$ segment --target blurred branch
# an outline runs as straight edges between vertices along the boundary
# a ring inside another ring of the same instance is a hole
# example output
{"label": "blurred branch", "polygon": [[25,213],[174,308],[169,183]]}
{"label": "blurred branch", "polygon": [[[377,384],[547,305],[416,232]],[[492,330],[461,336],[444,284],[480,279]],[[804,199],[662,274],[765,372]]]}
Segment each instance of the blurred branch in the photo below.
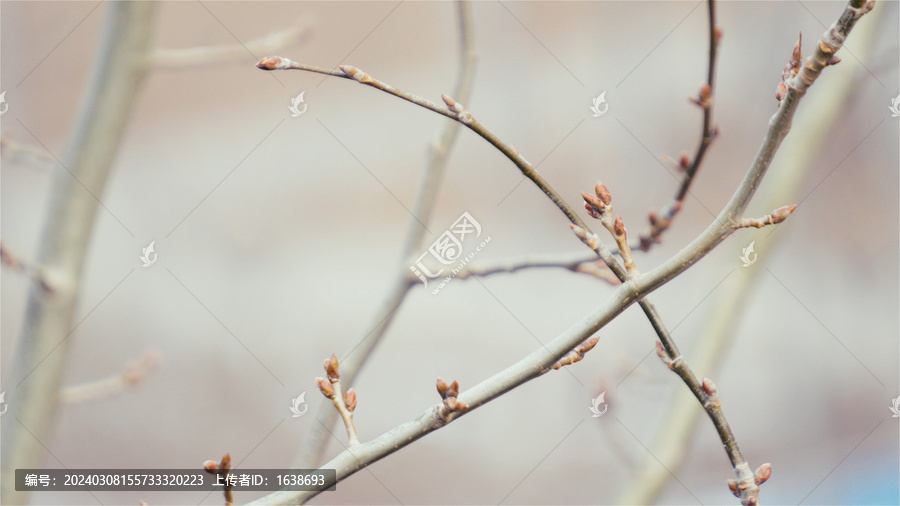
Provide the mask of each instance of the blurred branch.
{"label": "blurred branch", "polygon": [[11,138],[7,132],[0,136],[0,151],[3,157],[14,160],[20,158],[30,158],[45,164],[55,164],[57,161],[44,150],[38,149],[26,143],[21,143]]}
{"label": "blurred branch", "polygon": [[[403,302],[409,290],[417,282],[409,277],[409,267],[413,262],[427,231],[424,224],[429,222],[444,173],[448,155],[458,136],[460,128],[458,122],[447,122],[438,140],[430,146],[428,158],[413,210],[413,218],[410,222],[406,241],[401,256],[400,265],[393,285],[379,313],[380,317],[369,334],[350,356],[343,360],[343,374],[345,383],[350,384],[372,355],[386,333],[398,308]],[[471,6],[469,0],[461,0],[456,3],[458,9],[460,64],[455,91],[459,96],[468,98],[471,92],[477,56],[474,43],[474,33]],[[316,416],[321,423],[312,425],[305,437],[294,465],[297,469],[314,468],[320,462],[329,438],[328,428],[334,426],[338,413],[324,404]]]}
{"label": "blurred branch", "polygon": [[299,24],[251,41],[245,44],[236,44],[173,49],[156,48],[150,55],[150,64],[157,69],[196,68],[194,67],[240,62],[248,57],[248,51],[251,55],[269,53],[303,41],[310,35],[311,30],[308,26]]}
{"label": "blurred branch", "polygon": [[703,110],[703,125],[700,140],[692,160],[685,155],[681,156],[678,167],[685,173],[680,186],[673,200],[659,213],[651,211],[649,215],[649,221],[650,225],[646,232],[640,235],[639,242],[633,249],[639,249],[646,252],[656,243],[660,242],[662,234],[668,229],[675,217],[680,211],[696,175],[700,168],[708,148],[718,133],[718,128],[713,125],[713,108],[715,100],[715,83],[718,48],[723,34],[722,28],[716,25],[715,0],[708,0],[709,49],[707,79],[705,84],[701,88],[696,99],[690,99]]}
{"label": "blurred branch", "polygon": [[[804,108],[805,114],[798,114],[794,134],[779,150],[779,155],[767,180],[768,186],[774,190],[763,196],[758,206],[764,209],[771,208],[785,201],[796,200],[814,162],[829,138],[829,133],[845,114],[859,74],[835,73],[829,77],[829,94],[814,94],[808,98]],[[692,393],[680,389],[671,401],[656,443],[638,464],[630,479],[614,502],[618,504],[651,504],[656,502],[671,477],[678,474],[688,455],[703,412],[692,405]],[[762,278],[754,275],[743,275],[718,289],[711,305],[702,319],[705,323],[693,345],[695,370],[711,376],[717,373],[736,335],[734,331],[748,306],[748,300],[755,287]],[[857,44],[856,56],[863,61],[874,45],[877,23],[866,22],[854,31],[854,40]],[[780,234],[769,234],[765,248],[770,252],[780,238]],[[888,22],[888,18],[877,11],[879,23]]]}
{"label": "blurred branch", "polygon": [[[462,394],[461,399],[470,408],[439,421],[433,408],[417,418],[358,448],[351,454],[345,451],[325,466],[337,469],[337,481],[376,461],[500,395],[536,377],[635,302],[639,303],[659,336],[661,343],[661,355],[685,382],[711,418],[735,471],[736,480],[729,480],[729,485],[744,505],[758,504],[759,485],[772,473],[767,463],[753,472],[744,458],[730,427],[725,420],[715,386],[707,379],[699,380],[687,366],[654,308],[646,296],[690,267],[735,231],[743,213],[770,165],[779,146],[790,130],[791,120],[802,97],[824,67],[834,62],[833,56],[858,19],[872,8],[873,2],[863,7],[858,0],[851,0],[841,17],[823,37],[814,55],[794,77],[786,81],[786,90],[759,149],[742,182],[716,220],[689,245],[661,265],[643,274],[620,265],[594,234],[592,247],[623,282],[610,300],[572,328],[526,358]],[[456,119],[480,135],[504,154],[555,203],[575,227],[589,237],[593,233],[574,211],[518,151],[501,141],[452,98],[442,96],[450,114],[425,100],[392,87],[353,67],[340,66],[344,76]],[[262,59],[257,66],[270,70],[280,69],[323,70],[275,57]],[[267,496],[266,501],[301,501],[313,497],[318,492],[298,493],[283,492]],[[613,228],[617,241],[625,234],[618,218]]]}
{"label": "blurred branch", "polygon": [[24,274],[32,280],[36,285],[49,294],[52,294],[55,290],[50,281],[39,266],[33,265],[22,258],[10,250],[0,240],[0,263],[16,272]]}
{"label": "blurred branch", "polygon": [[64,387],[61,392],[61,401],[66,404],[77,404],[99,399],[111,397],[137,385],[144,381],[149,373],[155,369],[159,364],[161,357],[159,350],[152,350],[145,353],[142,359],[128,363],[123,372],[100,380]]}
{"label": "blurred branch", "polygon": [[234,504],[233,495],[233,488],[234,480],[229,479],[229,472],[231,469],[231,458],[230,453],[226,453],[223,457],[220,462],[208,460],[203,463],[203,467],[205,471],[216,476],[217,483],[223,483],[223,490],[226,506],[231,506]]}
{"label": "blurred branch", "polygon": [[[524,269],[557,268],[590,275],[616,286],[621,283],[606,265],[594,255],[579,253],[568,253],[564,254],[532,255],[521,257],[467,263],[454,277],[458,279],[463,279],[473,276],[486,276],[501,273],[513,273]],[[410,275],[410,282],[417,281]]]}
{"label": "blurred branch", "polygon": [[[55,291],[52,295],[43,290],[34,289],[30,291],[25,320],[12,370],[4,384],[12,385],[7,391],[10,410],[2,419],[2,483],[12,484],[16,468],[39,468],[50,440],[58,409],[74,311],[78,295],[83,266],[99,202],[94,195],[101,195],[118,149],[133,102],[144,77],[157,4],[151,2],[112,2],[109,6],[88,80],[61,162],[67,170],[56,177],[37,262],[52,278]],[[7,485],[2,489],[1,504],[27,503],[27,495]]]}

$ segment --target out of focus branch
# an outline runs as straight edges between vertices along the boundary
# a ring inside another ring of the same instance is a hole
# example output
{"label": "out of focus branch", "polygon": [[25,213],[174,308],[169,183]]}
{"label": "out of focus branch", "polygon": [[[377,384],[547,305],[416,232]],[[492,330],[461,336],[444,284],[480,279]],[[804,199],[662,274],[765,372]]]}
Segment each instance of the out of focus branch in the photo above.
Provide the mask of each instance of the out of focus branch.
{"label": "out of focus branch", "polygon": [[25,275],[31,279],[34,283],[47,293],[51,293],[55,291],[50,281],[41,268],[28,262],[10,250],[0,241],[0,263],[14,271]]}
{"label": "out of focus branch", "polygon": [[[606,265],[593,254],[575,253],[562,254],[534,255],[515,258],[511,258],[474,262],[466,264],[454,277],[462,280],[472,276],[486,276],[501,273],[513,273],[521,270],[550,268],[563,269],[578,273],[583,273],[596,277],[617,287],[620,282]],[[410,275],[410,281],[415,282],[414,276]]]}
{"label": "out of focus branch", "polygon": [[[416,281],[409,277],[409,268],[422,245],[426,230],[424,225],[429,222],[444,173],[448,156],[458,136],[460,125],[454,121],[446,124],[438,139],[430,146],[428,159],[413,208],[413,218],[410,223],[397,274],[388,296],[384,301],[380,315],[369,335],[342,364],[344,383],[350,384],[366,363],[385,335],[397,310]],[[474,32],[471,5],[468,0],[459,0],[456,4],[458,13],[460,64],[455,91],[460,96],[468,98],[471,92],[477,56],[474,43]],[[316,416],[321,423],[312,425],[304,439],[294,466],[299,469],[316,467],[321,460],[329,435],[328,429],[336,422],[338,412],[324,404]]]}
{"label": "out of focus branch", "polygon": [[154,50],[150,57],[151,65],[158,69],[193,68],[203,66],[231,63],[239,63],[247,58],[249,54],[266,54],[301,42],[308,38],[311,32],[310,28],[304,24],[297,25],[251,41],[245,44],[235,44],[212,46],[205,46],[190,48],[169,49],[159,48]]}
{"label": "out of focus branch", "polygon": [[157,6],[156,2],[111,2],[107,7],[107,13],[85,89],[60,163],[68,170],[58,172],[49,205],[37,262],[52,277],[53,295],[37,288],[30,291],[24,324],[10,376],[6,378],[9,412],[2,419],[2,468],[0,482],[6,484],[0,493],[0,504],[23,504],[28,502],[26,492],[16,492],[13,486],[15,468],[41,468],[41,459],[50,440],[58,409],[70,339],[73,316],[84,262],[99,203],[95,195],[101,195],[114,160],[135,98],[145,75]]}
{"label": "out of focus branch", "polygon": [[66,404],[78,404],[94,400],[111,397],[136,386],[145,380],[149,374],[159,365],[161,355],[158,350],[152,350],[145,353],[140,360],[128,363],[125,370],[121,373],[102,379],[86,383],[64,387],[61,393],[61,401]]}
{"label": "out of focus branch", "polygon": [[709,43],[707,76],[706,83],[701,86],[697,97],[690,100],[703,110],[703,125],[701,133],[701,138],[692,159],[685,154],[680,157],[678,167],[684,174],[677,193],[672,201],[660,212],[651,211],[649,215],[649,228],[640,236],[639,241],[633,248],[648,252],[652,245],[659,242],[663,233],[669,228],[676,215],[680,212],[696,175],[700,168],[708,148],[718,133],[718,129],[713,123],[713,108],[715,100],[715,83],[718,48],[722,38],[723,31],[716,23],[715,0],[707,0],[708,9]]}
{"label": "out of focus branch", "polygon": [[[795,133],[779,150],[779,155],[767,180],[772,192],[761,196],[762,201],[754,207],[770,209],[786,201],[796,200],[812,164],[829,138],[829,133],[845,114],[854,88],[858,83],[858,74],[835,73],[829,76],[829,93],[810,95],[804,108],[805,114],[799,114],[795,120]],[[693,396],[690,391],[678,390],[664,418],[666,420],[655,444],[639,462],[621,493],[613,502],[617,504],[651,504],[657,501],[665,486],[684,464],[696,434],[702,411],[695,409],[691,403]],[[706,317],[702,319],[705,323],[693,345],[694,367],[699,373],[712,376],[719,370],[736,334],[734,330],[743,314],[755,286],[763,278],[753,275],[742,275],[719,288]],[[859,59],[865,61],[873,46],[878,24],[868,21],[854,30],[855,53]],[[766,251],[771,251],[780,237],[780,234],[770,234],[765,244]],[[883,24],[890,21],[882,15],[878,22]],[[759,258],[763,263],[768,256]]]}

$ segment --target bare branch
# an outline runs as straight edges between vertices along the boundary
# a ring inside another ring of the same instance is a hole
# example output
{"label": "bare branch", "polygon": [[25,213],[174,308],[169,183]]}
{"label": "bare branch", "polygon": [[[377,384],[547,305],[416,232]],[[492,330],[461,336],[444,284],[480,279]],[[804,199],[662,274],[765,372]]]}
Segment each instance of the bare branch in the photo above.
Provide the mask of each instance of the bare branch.
{"label": "bare branch", "polygon": [[[24,324],[10,378],[4,384],[9,385],[10,411],[2,420],[3,443],[0,482],[13,484],[15,468],[39,468],[44,449],[41,445],[50,441],[58,407],[70,340],[65,338],[71,330],[79,284],[99,201],[119,146],[132,105],[145,76],[147,58],[150,48],[157,4],[153,2],[111,2],[107,8],[107,13],[85,89],[61,161],[69,172],[58,176],[51,196],[37,263],[53,275],[51,285],[58,290],[51,297],[39,290],[30,291]],[[26,492],[16,492],[13,487],[3,487],[0,493],[0,504],[23,504],[28,502]]]}
{"label": "bare branch", "polygon": [[[550,268],[566,269],[573,272],[591,275],[615,286],[621,283],[607,266],[594,255],[581,253],[568,254],[533,255],[524,257],[493,260],[466,264],[456,275],[456,279],[463,279],[473,276],[481,277],[501,273],[512,273],[527,269]],[[416,282],[412,275],[409,275],[410,281]]]}
{"label": "bare branch", "polygon": [[741,219],[735,228],[761,228],[765,226],[778,224],[782,222],[796,209],[796,205],[780,207],[768,215],[761,218],[754,219],[746,218]]}
{"label": "bare branch", "polygon": [[641,235],[638,244],[632,247],[646,252],[655,244],[660,242],[662,234],[668,229],[676,216],[682,208],[694,179],[700,168],[709,147],[718,134],[718,127],[713,125],[713,108],[715,100],[715,83],[718,48],[723,36],[723,29],[716,24],[715,0],[707,0],[708,9],[709,43],[707,79],[705,84],[701,86],[697,98],[691,98],[692,102],[699,106],[703,112],[703,124],[701,138],[692,159],[685,154],[680,157],[678,167],[685,174],[674,198],[661,212],[651,211],[649,215],[649,228]]}
{"label": "bare branch", "polygon": [[161,355],[158,350],[150,350],[138,361],[129,362],[123,372],[100,380],[64,387],[61,393],[61,401],[66,404],[77,404],[99,399],[111,397],[137,385],[144,381],[149,373],[153,371],[160,363]]}
{"label": "bare branch", "polygon": [[[414,219],[410,220],[407,237],[394,283],[379,312],[379,317],[369,335],[350,356],[345,359],[343,365],[345,381],[352,382],[384,337],[398,308],[403,302],[409,290],[418,281],[409,277],[409,266],[422,244],[426,230],[421,224],[429,222],[446,166],[447,157],[454,145],[460,129],[459,123],[452,121],[446,124],[437,141],[431,145],[428,159],[413,208]],[[459,96],[469,98],[474,77],[476,57],[471,5],[468,0],[457,1],[460,36],[460,65],[455,91]],[[317,416],[321,424],[314,424],[307,433],[293,466],[299,469],[316,467],[320,462],[330,434],[324,428],[334,426],[338,413],[325,405]]]}
{"label": "bare branch", "polygon": [[150,64],[157,69],[191,68],[228,63],[238,63],[244,61],[248,55],[248,51],[253,54],[266,54],[302,42],[308,38],[311,32],[311,28],[304,23],[299,23],[295,26],[285,29],[251,41],[243,45],[236,44],[175,49],[157,48],[150,57]]}

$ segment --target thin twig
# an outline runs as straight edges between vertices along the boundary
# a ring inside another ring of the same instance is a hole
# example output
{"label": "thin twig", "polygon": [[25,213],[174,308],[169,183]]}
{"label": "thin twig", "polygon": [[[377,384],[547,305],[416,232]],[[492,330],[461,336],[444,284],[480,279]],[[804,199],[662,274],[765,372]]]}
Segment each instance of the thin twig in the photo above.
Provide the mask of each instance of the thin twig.
{"label": "thin twig", "polygon": [[[780,149],[767,180],[767,187],[773,189],[753,207],[768,209],[797,198],[804,182],[808,179],[809,170],[839,119],[845,115],[858,75],[847,73],[836,73],[829,76],[829,93],[812,95],[806,99],[803,115],[798,115],[796,131]],[[665,486],[684,464],[695,436],[702,412],[692,407],[693,393],[680,389],[669,403],[669,409],[664,417],[666,421],[651,452],[641,458],[621,494],[612,502],[618,504],[651,504],[657,501]],[[693,344],[693,362],[696,370],[716,375],[736,335],[734,331],[755,285],[763,278],[753,275],[743,275],[719,288],[706,314],[716,316],[703,319],[705,324]],[[874,43],[877,25],[869,21],[854,30],[854,40],[857,44],[856,55],[864,62]],[[766,250],[770,252],[781,235],[773,233],[766,244]],[[888,22],[888,18],[882,16],[880,23]]]}
{"label": "thin twig", "polygon": [[662,234],[669,228],[673,220],[683,207],[684,203],[694,179],[700,168],[709,147],[718,134],[718,129],[713,123],[713,110],[715,99],[715,84],[718,49],[723,33],[722,28],[716,25],[716,12],[714,0],[707,0],[708,9],[709,43],[707,77],[706,82],[701,88],[696,99],[690,99],[703,110],[703,126],[700,140],[693,157],[689,159],[686,154],[681,157],[678,166],[685,174],[674,198],[659,214],[652,210],[649,215],[649,227],[639,238],[639,242],[631,248],[647,252],[655,244],[660,242]]}
{"label": "thin twig", "polygon": [[[704,232],[685,248],[660,266],[629,279],[617,289],[610,300],[569,330],[516,364],[486,380],[461,395],[470,409],[450,416],[447,423],[535,377],[569,352],[635,302],[639,303],[659,336],[667,356],[679,374],[706,409],[715,426],[738,478],[732,482],[743,504],[757,504],[759,485],[771,470],[765,464],[754,473],[745,460],[730,428],[724,418],[714,385],[706,379],[700,381],[688,369],[654,308],[646,296],[693,265],[731,234],[766,172],[779,146],[789,131],[792,117],[804,93],[828,63],[858,19],[872,8],[873,2],[862,9],[859,0],[852,0],[840,18],[824,36],[813,58],[808,59],[803,71],[789,82],[785,96],[771,120],[762,143],[742,182],[726,206]],[[413,420],[359,447],[352,455],[345,451],[325,466],[337,469],[337,481],[359,470],[361,464],[367,465],[380,459],[443,425],[434,423],[434,407]],[[593,233],[574,211],[515,149],[499,140],[479,123],[459,104],[448,97],[443,97],[453,117],[483,137],[514,162],[527,177],[537,184],[566,215],[572,223],[587,233]],[[431,109],[431,105],[423,105],[406,93],[393,88],[352,67],[342,67],[342,72],[358,81]],[[278,503],[304,501],[318,494],[314,492],[281,492],[266,496],[265,501]],[[597,241],[597,252],[621,280],[626,281],[626,272],[601,242]],[[265,63],[268,58],[260,62],[260,66],[276,67]]]}
{"label": "thin twig", "polygon": [[[39,468],[56,421],[70,339],[65,339],[72,327],[80,280],[99,201],[119,147],[133,103],[145,76],[147,57],[150,51],[157,3],[152,2],[110,2],[94,59],[66,147],[60,159],[67,172],[58,172],[51,197],[37,263],[50,274],[55,293],[51,296],[40,290],[30,290],[24,325],[10,376],[5,381],[11,412],[2,418],[2,468],[0,483],[14,483],[14,469]],[[27,492],[19,492],[7,485],[0,493],[0,504],[26,504]]]}
{"label": "thin twig", "polygon": [[245,44],[236,44],[187,48],[158,48],[150,55],[150,64],[157,69],[193,68],[202,66],[217,65],[225,63],[238,63],[248,58],[248,51],[252,54],[266,54],[303,41],[310,35],[311,29],[307,26],[298,22],[297,26],[293,26],[250,41]]}
{"label": "thin twig", "polygon": [[64,387],[61,393],[61,401],[66,404],[78,404],[94,400],[111,397],[137,385],[144,381],[149,373],[159,365],[161,355],[158,350],[149,350],[140,360],[128,363],[124,371],[106,378],[81,384]]}
{"label": "thin twig", "polygon": [[[521,257],[491,260],[466,264],[456,275],[456,279],[463,279],[475,276],[482,277],[500,273],[513,273],[521,270],[547,268],[565,269],[577,273],[583,273],[596,277],[617,287],[622,282],[612,274],[608,267],[597,258],[596,254],[574,253],[562,254],[533,255]],[[415,282],[411,274],[410,280]]]}
{"label": "thin twig", "polygon": [[[430,146],[429,156],[420,185],[413,210],[414,219],[410,220],[409,228],[394,283],[378,314],[383,316],[378,319],[366,339],[342,363],[343,375],[347,383],[353,382],[385,335],[399,307],[403,302],[410,289],[418,282],[409,276],[409,267],[422,245],[426,230],[421,224],[429,222],[444,173],[448,156],[458,136],[460,126],[458,122],[452,121],[446,124],[437,141]],[[456,4],[458,9],[460,64],[455,91],[459,96],[468,98],[471,93],[477,55],[475,49],[471,3],[467,0],[461,0]],[[334,425],[339,413],[324,404],[316,416],[321,423],[312,425],[307,432],[294,463],[294,469],[315,468],[322,460],[322,456],[330,436],[326,429]],[[340,71],[330,71],[326,69],[318,69],[314,71],[341,77],[348,77]]]}

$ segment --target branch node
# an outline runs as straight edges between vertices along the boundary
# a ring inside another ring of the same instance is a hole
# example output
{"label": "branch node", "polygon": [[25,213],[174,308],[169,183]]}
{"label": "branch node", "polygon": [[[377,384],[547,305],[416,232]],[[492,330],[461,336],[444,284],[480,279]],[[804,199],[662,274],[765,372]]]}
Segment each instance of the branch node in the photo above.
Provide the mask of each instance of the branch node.
{"label": "branch node", "polygon": [[457,399],[459,392],[459,386],[458,381],[454,380],[449,386],[441,377],[436,380],[437,390],[443,401],[442,405],[436,410],[435,415],[441,423],[446,424],[453,420],[451,414],[461,412],[468,409],[468,405]]}

